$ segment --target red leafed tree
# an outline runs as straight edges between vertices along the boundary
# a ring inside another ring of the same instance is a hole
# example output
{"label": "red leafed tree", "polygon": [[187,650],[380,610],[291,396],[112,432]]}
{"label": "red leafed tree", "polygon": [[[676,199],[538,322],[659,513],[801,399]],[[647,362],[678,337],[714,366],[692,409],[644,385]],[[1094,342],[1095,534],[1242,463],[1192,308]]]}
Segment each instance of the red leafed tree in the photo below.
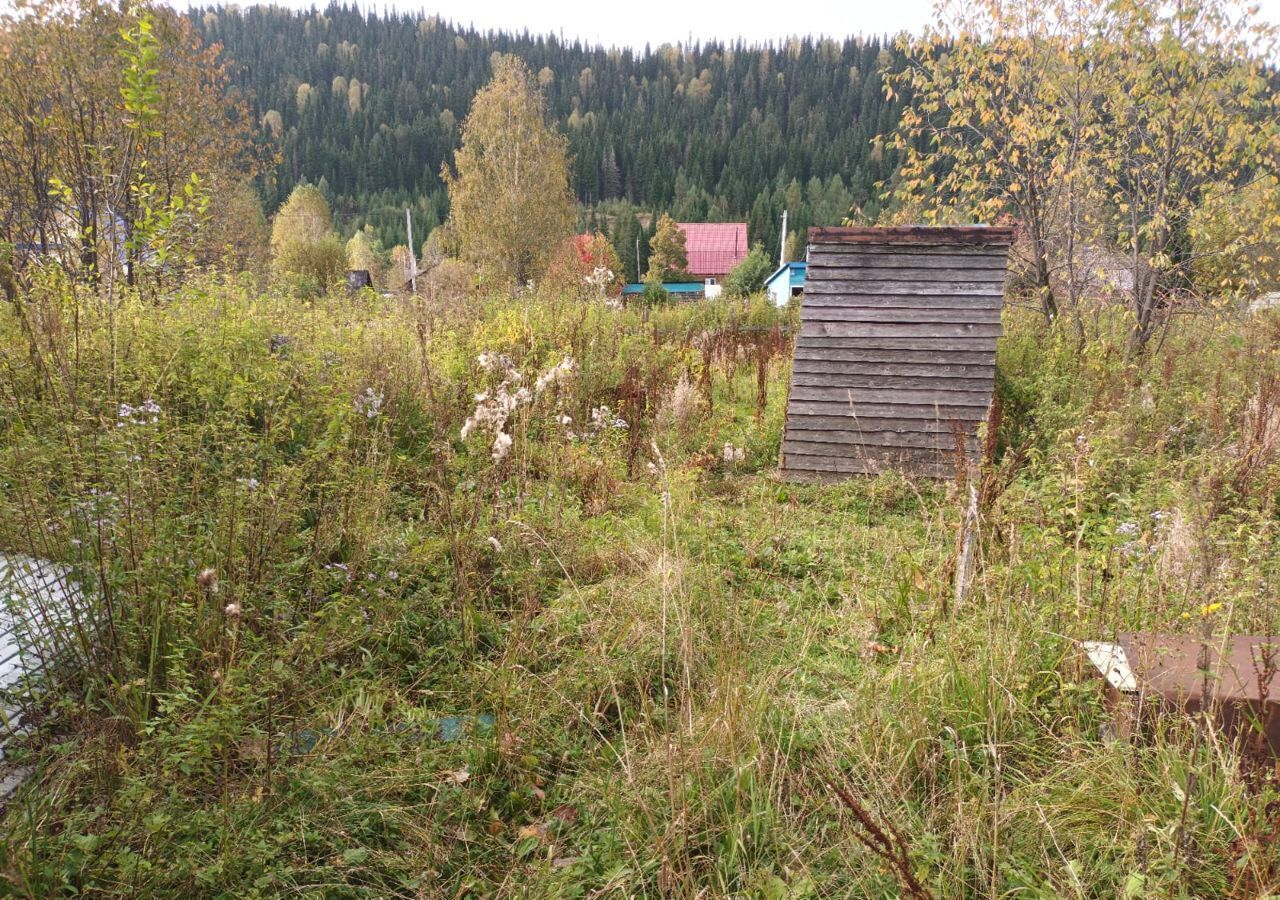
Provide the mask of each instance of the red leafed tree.
{"label": "red leafed tree", "polygon": [[622,267],[618,255],[604,234],[598,232],[593,234],[580,234],[568,239],[558,248],[544,277],[544,286],[553,291],[561,291],[585,298],[613,298],[620,294],[622,286]]}

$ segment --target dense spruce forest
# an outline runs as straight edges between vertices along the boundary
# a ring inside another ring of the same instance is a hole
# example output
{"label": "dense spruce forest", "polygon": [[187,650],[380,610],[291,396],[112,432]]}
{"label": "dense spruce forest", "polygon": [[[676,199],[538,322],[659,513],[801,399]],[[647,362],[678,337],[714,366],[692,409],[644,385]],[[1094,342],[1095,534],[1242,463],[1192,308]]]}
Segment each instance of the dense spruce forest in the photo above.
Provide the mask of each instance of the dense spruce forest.
{"label": "dense spruce forest", "polygon": [[[893,172],[896,160],[876,148],[873,138],[896,127],[903,101],[885,99],[880,72],[903,63],[900,53],[885,39],[795,39],[766,47],[716,43],[609,50],[551,36],[476,32],[419,14],[366,14],[351,6],[331,5],[322,12],[297,12],[268,7],[195,9],[190,15],[207,42],[221,43],[278,159],[260,185],[268,212],[274,211],[298,182],[315,181],[327,193],[342,227],[349,232],[369,222],[385,246],[403,242],[403,207],[414,206],[416,234],[424,236],[447,216],[448,200],[439,172],[458,144],[459,128],[475,92],[491,78],[493,53],[515,54],[536,73],[552,116],[570,140],[573,186],[590,226],[604,220],[617,246],[632,246],[636,211],[669,211],[679,220],[749,220],[752,239],[776,247],[782,210],[787,209],[795,226],[838,223],[853,207],[875,215],[879,182]],[[635,262],[623,253],[630,278]]]}

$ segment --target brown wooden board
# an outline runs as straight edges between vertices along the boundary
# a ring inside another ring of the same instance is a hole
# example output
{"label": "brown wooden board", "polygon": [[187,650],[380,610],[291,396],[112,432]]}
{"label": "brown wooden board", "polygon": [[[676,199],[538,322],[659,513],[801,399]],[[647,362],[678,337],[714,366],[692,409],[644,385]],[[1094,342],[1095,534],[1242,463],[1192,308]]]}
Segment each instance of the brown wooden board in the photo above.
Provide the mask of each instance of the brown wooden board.
{"label": "brown wooden board", "polygon": [[998,292],[1002,289],[1007,277],[1005,269],[941,267],[931,269],[924,264],[910,267],[880,267],[848,266],[832,261],[825,261],[819,264],[810,264],[808,271],[820,271],[820,284],[830,281],[842,281],[867,279],[889,283],[924,281],[934,285],[942,278],[959,282],[977,282],[991,286]]}
{"label": "brown wooden board", "polygon": [[851,475],[862,474],[880,474],[887,471],[907,469],[915,474],[937,477],[946,477],[955,473],[956,469],[953,459],[938,451],[926,451],[921,455],[915,456],[898,453],[877,456],[862,448],[862,452],[838,455],[827,455],[823,456],[792,453],[783,453],[784,471],[789,473],[794,471]]}
{"label": "brown wooden board", "polygon": [[[796,372],[805,370],[798,364],[849,363],[878,366],[877,371],[886,371],[882,364],[949,366],[979,365],[991,368],[994,376],[995,349],[957,350],[941,353],[935,350],[921,349],[904,349],[862,346],[833,348],[809,346],[807,342],[795,349]],[[840,371],[833,367],[831,371]]]}
{"label": "brown wooden board", "polygon": [[917,375],[886,374],[882,372],[869,375],[831,372],[802,372],[793,372],[791,384],[795,387],[817,387],[843,389],[920,390],[934,392],[978,392],[989,399],[991,392],[991,379],[987,377],[976,377],[966,378],[933,374]]}
{"label": "brown wooden board", "polygon": [[987,337],[961,337],[944,339],[912,337],[887,337],[865,338],[858,340],[836,337],[797,337],[797,349],[813,350],[846,351],[853,349],[869,351],[909,351],[930,353],[935,355],[945,351],[950,359],[953,352],[985,352],[994,359],[995,341]]}
{"label": "brown wooden board", "polygon": [[[783,446],[785,451],[792,443],[810,445],[859,445],[933,449],[954,451],[957,442],[952,431],[924,432],[872,431],[844,432],[831,430],[807,430],[797,427],[789,430]],[[966,433],[966,447],[973,450],[976,445],[976,433]],[[824,452],[837,452],[830,449]]]}
{"label": "brown wooden board", "polygon": [[880,322],[910,323],[925,322],[950,323],[974,323],[999,324],[1001,315],[999,307],[962,309],[945,309],[936,307],[922,308],[903,308],[847,306],[812,306],[807,311],[805,322],[833,322],[838,321],[875,323]]}
{"label": "brown wooden board", "polygon": [[[945,253],[930,251],[920,251],[908,253],[875,252],[874,248],[854,247],[829,248],[820,246],[811,252],[808,263],[809,270],[832,267],[857,269],[868,268],[884,270],[900,269],[919,270],[934,268],[951,268],[999,273],[999,278],[1003,281],[1007,268],[1006,254],[991,251]],[[876,277],[889,277],[877,273]]]}
{"label": "brown wooden board", "polygon": [[914,405],[930,408],[936,405],[949,407],[970,406],[985,409],[990,402],[991,390],[963,391],[948,390],[942,391],[933,388],[919,389],[894,388],[882,389],[865,389],[846,387],[797,385],[793,383],[790,396],[795,401],[825,401],[850,403],[855,412],[864,404],[886,404]]}
{"label": "brown wooden board", "polygon": [[828,410],[825,414],[821,412],[812,413],[806,412],[790,417],[785,438],[796,432],[824,432],[833,435],[832,443],[857,443],[857,435],[878,433],[908,435],[953,435],[958,431],[975,436],[986,417],[975,410],[958,411],[946,416],[930,417],[911,413],[886,416],[879,411],[868,410],[866,415],[837,415]]}
{"label": "brown wooden board", "polygon": [[991,386],[994,375],[994,365],[974,364],[958,364],[947,361],[940,361],[921,355],[918,362],[904,361],[903,357],[887,360],[895,363],[892,368],[886,368],[883,360],[879,363],[872,361],[843,361],[802,358],[798,354],[793,363],[793,378],[813,374],[820,375],[862,377],[871,379],[868,383],[896,384],[898,379],[919,377],[932,378],[981,379],[984,385]]}
{"label": "brown wooden board", "polygon": [[900,296],[878,293],[814,293],[805,293],[803,310],[808,310],[810,315],[824,309],[849,310],[1000,310],[1006,299],[999,294],[984,297],[977,294],[956,294],[956,296],[944,297],[937,294],[904,294]]}
{"label": "brown wooden board", "polygon": [[977,422],[984,418],[986,406],[975,404],[951,404],[851,403],[847,401],[811,400],[792,397],[789,402],[789,418],[793,415],[846,416],[867,419],[911,420],[949,422],[954,419]]}
{"label": "brown wooden board", "polygon": [[935,246],[1009,246],[1015,233],[1013,227],[969,226],[911,226],[898,226],[810,227],[809,232],[809,245],[871,244],[889,247],[918,245]]}
{"label": "brown wooden board", "polygon": [[[890,466],[877,463],[868,465],[864,470],[857,472],[816,471],[799,468],[793,461],[784,459],[784,464],[780,471],[781,476],[784,480],[792,483],[826,485],[835,484],[846,481],[857,475],[875,476],[891,470],[901,470],[903,466]],[[955,475],[955,467],[939,464],[912,463],[910,467],[911,473],[916,476],[944,479]]]}
{"label": "brown wooden board", "polygon": [[987,281],[967,281],[903,280],[899,281],[843,277],[854,273],[834,272],[842,277],[810,281],[806,275],[806,294],[829,293],[859,293],[876,295],[979,296],[1002,297],[1003,283]]}
{"label": "brown wooden board", "polygon": [[807,337],[848,338],[868,337],[897,338],[948,338],[953,337],[998,338],[1002,332],[1000,324],[956,323],[888,323],[866,322],[816,322],[802,320],[800,336]]}
{"label": "brown wooden board", "polygon": [[842,410],[820,410],[816,412],[799,412],[787,416],[787,429],[794,427],[801,430],[820,429],[859,431],[896,431],[901,434],[917,433],[922,434],[951,434],[959,424],[966,431],[977,429],[987,415],[975,415],[973,410],[944,417],[930,416],[925,419],[914,417],[891,416],[886,419],[876,416],[850,415],[849,408]]}
{"label": "brown wooden board", "polygon": [[[789,438],[783,442],[782,453],[790,457],[840,457],[852,451],[865,458],[881,461],[899,461],[916,460],[937,461],[949,457],[954,458],[957,451],[954,440],[947,444],[940,443],[934,446],[910,446],[875,444],[868,442],[859,442],[843,445],[826,442],[811,442]],[[973,447],[966,447],[966,453],[971,452]]]}

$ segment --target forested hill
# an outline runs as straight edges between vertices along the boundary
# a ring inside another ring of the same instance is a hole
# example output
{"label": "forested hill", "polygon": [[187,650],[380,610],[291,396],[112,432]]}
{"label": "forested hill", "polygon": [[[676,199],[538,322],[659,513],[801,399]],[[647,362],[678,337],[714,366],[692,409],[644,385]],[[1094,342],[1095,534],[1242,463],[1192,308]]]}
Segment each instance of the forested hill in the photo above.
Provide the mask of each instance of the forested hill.
{"label": "forested hill", "polygon": [[398,241],[405,202],[413,201],[422,235],[447,215],[447,199],[438,173],[458,143],[460,126],[474,93],[489,80],[494,52],[517,54],[536,72],[556,122],[570,137],[575,192],[585,205],[624,199],[646,210],[668,210],[681,219],[749,219],[754,239],[776,242],[778,218],[785,206],[797,227],[835,222],[853,205],[875,204],[875,183],[886,176],[892,161],[873,150],[871,138],[895,126],[901,106],[885,100],[879,70],[901,62],[897,52],[880,39],[798,40],[765,47],[712,43],[638,51],[590,47],[549,36],[514,35],[461,29],[424,15],[368,14],[334,4],[322,12],[295,12],[269,7],[195,9],[190,15],[208,42],[221,42],[267,133],[277,142],[281,162],[262,187],[268,211],[273,211],[299,180],[323,181],[344,228],[371,221],[386,243]]}

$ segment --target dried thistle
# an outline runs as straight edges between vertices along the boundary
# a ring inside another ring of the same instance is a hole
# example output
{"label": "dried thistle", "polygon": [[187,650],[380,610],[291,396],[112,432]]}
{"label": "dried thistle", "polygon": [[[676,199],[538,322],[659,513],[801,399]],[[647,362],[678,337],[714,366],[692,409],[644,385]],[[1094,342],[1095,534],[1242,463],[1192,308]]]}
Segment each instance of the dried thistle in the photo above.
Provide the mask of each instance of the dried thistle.
{"label": "dried thistle", "polygon": [[211,567],[207,567],[200,572],[196,577],[197,585],[204,591],[209,594],[213,594],[217,592],[218,588],[218,578],[216,570]]}

